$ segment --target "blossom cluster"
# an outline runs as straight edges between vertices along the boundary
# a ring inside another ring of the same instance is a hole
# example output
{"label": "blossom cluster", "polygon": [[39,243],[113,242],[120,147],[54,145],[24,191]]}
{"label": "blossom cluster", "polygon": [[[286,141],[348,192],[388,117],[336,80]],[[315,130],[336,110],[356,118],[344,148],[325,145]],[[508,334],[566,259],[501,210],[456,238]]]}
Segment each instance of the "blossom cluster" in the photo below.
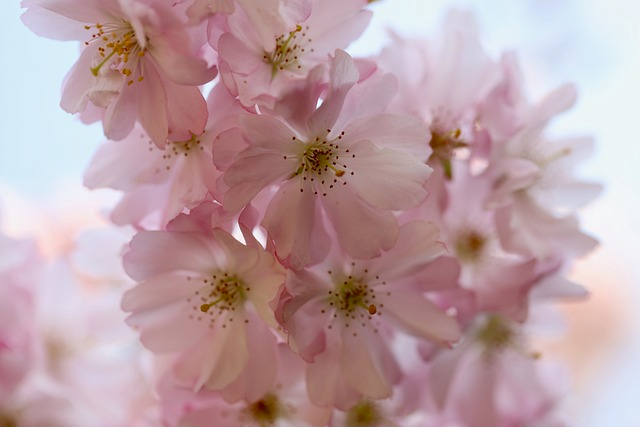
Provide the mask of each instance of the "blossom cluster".
{"label": "blossom cluster", "polygon": [[[379,54],[359,59],[344,50],[365,31],[373,10],[365,0],[22,0],[24,24],[41,36],[82,42],[80,57],[64,80],[61,107],[86,122],[101,121],[107,141],[99,147],[83,178],[86,187],[116,189],[123,194],[108,219],[133,235],[120,252],[97,235],[50,267],[27,245],[4,236],[0,242],[0,314],[10,320],[0,322],[0,425],[37,426],[33,413],[46,414],[48,425],[145,426],[467,427],[562,426],[562,374],[528,344],[536,312],[550,301],[584,297],[586,290],[565,278],[574,260],[595,248],[596,241],[581,230],[576,213],[601,187],[575,178],[573,167],[589,153],[592,141],[586,137],[554,138],[547,133],[549,121],[575,103],[576,88],[566,84],[535,103],[528,98],[515,53],[493,58],[483,49],[471,14],[453,10],[436,40],[409,39],[395,34]],[[34,276],[42,264],[46,276],[85,289],[81,294],[59,291],[54,305],[83,308],[78,317],[102,324],[126,322],[132,329],[97,336],[95,330],[74,327],[61,334],[78,344],[72,352],[38,329],[36,301],[45,290]],[[122,260],[126,276],[102,269],[91,256],[103,252]],[[121,307],[103,314],[99,301],[116,298]],[[87,278],[111,277],[110,286],[87,285]]]}

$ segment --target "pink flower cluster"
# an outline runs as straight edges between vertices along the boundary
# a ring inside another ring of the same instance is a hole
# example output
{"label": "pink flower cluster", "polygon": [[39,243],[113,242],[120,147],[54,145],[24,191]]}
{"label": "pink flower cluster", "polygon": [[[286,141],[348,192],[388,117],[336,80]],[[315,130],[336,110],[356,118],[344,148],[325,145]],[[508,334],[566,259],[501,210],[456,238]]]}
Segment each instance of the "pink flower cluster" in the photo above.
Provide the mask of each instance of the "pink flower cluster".
{"label": "pink flower cluster", "polygon": [[[550,120],[575,103],[576,90],[564,85],[536,103],[528,100],[514,53],[494,60],[483,50],[471,15],[452,11],[437,41],[415,40],[395,36],[377,57],[354,58],[343,49],[363,33],[372,15],[365,0],[22,0],[24,24],[42,36],[83,42],[80,57],[65,79],[61,107],[87,121],[101,120],[108,141],[100,147],[83,177],[86,187],[119,189],[124,195],[109,215],[113,224],[137,230],[123,254],[125,272],[136,284],[127,284],[120,305],[153,360],[150,379],[145,415],[124,421],[77,425],[202,427],[213,426],[413,427],[564,426],[559,406],[562,389],[556,369],[527,345],[532,310],[549,300],[584,297],[584,289],[564,278],[574,259],[591,251],[597,242],[580,229],[575,211],[595,196],[601,187],[575,179],[572,167],[590,151],[590,138],[551,139],[545,131]],[[0,328],[0,397],[9,396],[29,369],[30,323],[21,319],[31,310],[27,291],[14,283],[14,268],[2,255],[0,291],[12,328]],[[130,357],[139,364],[139,349]]]}

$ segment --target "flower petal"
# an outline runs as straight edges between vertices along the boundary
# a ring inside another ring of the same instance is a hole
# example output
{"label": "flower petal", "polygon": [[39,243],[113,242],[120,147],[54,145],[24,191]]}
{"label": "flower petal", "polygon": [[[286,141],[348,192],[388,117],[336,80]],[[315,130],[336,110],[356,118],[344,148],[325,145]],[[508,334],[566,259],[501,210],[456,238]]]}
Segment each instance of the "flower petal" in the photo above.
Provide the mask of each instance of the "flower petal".
{"label": "flower petal", "polygon": [[412,208],[418,206],[427,196],[427,192],[424,186],[432,171],[430,167],[418,159],[402,152],[389,149],[379,149],[367,141],[362,141],[350,148],[353,158],[349,160],[349,166],[355,171],[354,175],[348,177],[348,183],[363,200],[377,208],[389,210],[399,210]]}
{"label": "flower petal", "polygon": [[135,280],[144,280],[152,276],[171,271],[181,271],[199,273],[207,273],[213,268],[222,265],[221,254],[217,253],[214,248],[196,234],[192,233],[168,233],[160,231],[145,231],[135,235],[130,244],[130,251],[124,255],[124,264],[126,272]]}
{"label": "flower petal", "polygon": [[457,341],[460,337],[460,330],[457,321],[453,318],[447,315],[430,301],[415,292],[396,289],[389,295],[382,293],[377,293],[379,301],[384,304],[384,316],[390,317],[407,332],[415,336],[445,344]]}

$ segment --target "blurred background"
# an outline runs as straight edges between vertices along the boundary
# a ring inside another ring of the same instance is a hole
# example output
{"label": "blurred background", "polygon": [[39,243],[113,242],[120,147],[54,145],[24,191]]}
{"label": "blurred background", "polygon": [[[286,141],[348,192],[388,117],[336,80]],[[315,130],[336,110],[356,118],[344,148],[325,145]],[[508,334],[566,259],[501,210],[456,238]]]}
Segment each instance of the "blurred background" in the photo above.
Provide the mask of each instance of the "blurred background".
{"label": "blurred background", "polygon": [[[538,99],[561,83],[575,82],[581,96],[576,106],[553,122],[552,133],[559,135],[592,134],[596,139],[596,149],[592,158],[583,164],[579,172],[586,180],[604,182],[605,192],[581,214],[583,227],[602,242],[601,247],[574,267],[571,278],[589,288],[592,296],[585,302],[568,304],[562,307],[567,319],[567,333],[560,339],[549,338],[536,343],[544,357],[565,359],[571,369],[573,393],[564,402],[569,418],[576,427],[640,427],[640,309],[640,190],[640,2],[636,0],[496,0],[447,1],[443,0],[381,0],[373,3],[374,19],[365,36],[350,50],[360,54],[374,53],[384,44],[388,28],[407,36],[432,36],[437,34],[446,11],[452,7],[470,9],[476,13],[485,46],[495,59],[505,50],[517,50],[532,99]],[[109,195],[86,195],[81,188],[81,176],[102,137],[100,125],[85,126],[58,107],[61,84],[66,73],[77,58],[79,47],[75,42],[64,43],[37,37],[21,25],[18,1],[0,1],[0,39],[4,41],[2,66],[0,70],[0,215],[4,230],[25,235],[43,226],[41,220],[46,211],[82,204],[84,212],[92,197],[99,199],[95,206],[108,203]],[[75,218],[68,217],[62,221],[73,225]]]}

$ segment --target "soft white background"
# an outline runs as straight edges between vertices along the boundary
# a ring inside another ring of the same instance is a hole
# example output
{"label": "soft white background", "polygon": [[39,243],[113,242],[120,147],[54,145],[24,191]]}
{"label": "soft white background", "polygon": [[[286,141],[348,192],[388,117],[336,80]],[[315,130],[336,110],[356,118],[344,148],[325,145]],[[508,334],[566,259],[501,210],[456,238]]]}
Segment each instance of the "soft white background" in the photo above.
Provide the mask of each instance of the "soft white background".
{"label": "soft white background", "polygon": [[[455,1],[433,0],[382,0],[373,6],[377,16],[363,39],[353,47],[359,53],[373,52],[385,41],[385,27],[406,35],[435,35],[447,8],[455,5],[473,9],[477,14],[485,45],[495,58],[506,49],[516,49],[523,63],[532,97],[536,99],[560,83],[571,81],[579,85],[580,97],[577,107],[554,122],[553,132],[560,135],[589,133],[596,137],[597,147],[593,158],[581,168],[581,175],[605,183],[606,191],[582,215],[584,227],[604,243],[600,249],[577,266],[575,276],[593,292],[591,300],[581,305],[567,308],[571,336],[564,342],[550,344],[548,354],[566,357],[573,368],[575,392],[565,404],[576,427],[640,427],[640,317],[636,308],[640,302],[640,211],[638,201],[640,180],[640,0],[481,0]],[[78,45],[38,38],[21,25],[18,1],[4,0],[0,2],[0,38],[2,45],[0,76],[0,201],[5,216],[13,211],[11,192],[39,201],[50,200],[51,192],[65,198],[64,182],[80,183],[82,173],[101,138],[100,125],[86,126],[58,108],[61,81],[77,57]]]}

